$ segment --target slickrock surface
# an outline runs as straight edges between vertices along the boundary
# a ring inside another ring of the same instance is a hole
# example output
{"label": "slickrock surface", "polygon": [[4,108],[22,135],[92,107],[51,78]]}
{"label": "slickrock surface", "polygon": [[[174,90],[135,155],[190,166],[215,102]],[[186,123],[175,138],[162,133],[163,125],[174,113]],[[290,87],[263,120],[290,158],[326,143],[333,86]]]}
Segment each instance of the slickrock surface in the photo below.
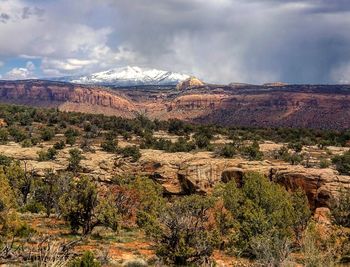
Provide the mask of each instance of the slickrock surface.
{"label": "slickrock surface", "polygon": [[[114,177],[120,177],[132,174],[148,177],[155,180],[162,185],[166,193],[179,195],[196,193],[201,194],[210,193],[218,182],[227,182],[235,179],[239,187],[244,182],[243,175],[247,172],[253,171],[262,173],[272,181],[280,184],[288,190],[293,191],[300,188],[306,192],[311,207],[315,208],[324,207],[329,207],[337,196],[340,188],[350,188],[350,176],[339,175],[335,170],[331,169],[306,168],[301,166],[293,166],[283,162],[257,161],[248,161],[242,158],[225,159],[221,158],[216,158],[212,152],[205,152],[187,153],[183,152],[175,153],[168,153],[163,151],[147,149],[142,150],[142,156],[139,161],[135,163],[126,158],[102,151],[99,147],[94,147],[95,153],[88,152],[84,153],[84,158],[81,163],[82,169],[82,174],[90,175],[100,182],[108,182]],[[34,171],[38,176],[43,176],[48,168],[60,172],[67,168],[70,147],[60,150],[55,160],[38,162],[38,152],[49,147],[45,145],[44,148],[35,147],[29,148],[22,148],[19,144],[10,142],[6,145],[0,145],[0,154],[8,156],[27,164],[27,168]]]}

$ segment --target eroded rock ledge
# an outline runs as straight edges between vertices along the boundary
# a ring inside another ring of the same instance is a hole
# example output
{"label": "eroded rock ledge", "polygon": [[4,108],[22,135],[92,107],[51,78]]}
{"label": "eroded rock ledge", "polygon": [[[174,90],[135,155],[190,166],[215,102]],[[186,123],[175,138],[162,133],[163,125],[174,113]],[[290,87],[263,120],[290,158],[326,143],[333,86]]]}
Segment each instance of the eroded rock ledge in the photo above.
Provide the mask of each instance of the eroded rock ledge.
{"label": "eroded rock ledge", "polygon": [[[244,173],[253,171],[262,173],[272,181],[280,184],[288,190],[294,191],[299,187],[306,192],[310,205],[314,209],[320,207],[329,207],[338,194],[340,189],[350,187],[350,176],[339,175],[334,169],[327,169],[305,168],[301,166],[292,166],[283,162],[255,161],[247,161],[241,158],[230,159],[216,158],[209,152],[185,153],[168,153],[158,150],[142,149],[142,156],[138,163],[134,163],[106,152],[101,151],[99,147],[95,147],[97,153],[84,153],[85,158],[82,162],[83,174],[89,175],[101,182],[108,182],[115,176],[120,177],[132,174],[148,177],[156,181],[162,185],[166,194],[179,195],[194,194],[192,193],[203,194],[210,193],[218,182],[227,182],[235,179],[239,187],[244,181]],[[46,162],[38,162],[37,152],[42,148],[22,148],[19,144],[11,143],[0,146],[0,153],[4,155],[9,156],[27,163],[29,168],[33,169],[38,176],[43,176],[46,169],[50,168],[59,172],[65,170],[68,164],[67,160],[69,148],[62,149],[54,161]]]}
{"label": "eroded rock ledge", "polygon": [[149,150],[145,151],[140,163],[142,173],[160,182],[169,194],[182,194],[197,193],[204,194],[210,192],[218,182],[227,182],[235,179],[238,185],[242,185],[244,173],[253,171],[262,173],[272,181],[280,184],[288,190],[293,191],[300,187],[306,192],[311,208],[325,207],[329,207],[338,194],[340,188],[346,188],[350,186],[350,176],[339,175],[335,170],[327,169],[305,168],[301,166],[291,166],[281,162],[273,163],[268,161],[256,162],[250,162],[243,159],[224,159],[214,158],[209,152],[202,152],[194,154],[184,153],[171,154],[158,151]]}

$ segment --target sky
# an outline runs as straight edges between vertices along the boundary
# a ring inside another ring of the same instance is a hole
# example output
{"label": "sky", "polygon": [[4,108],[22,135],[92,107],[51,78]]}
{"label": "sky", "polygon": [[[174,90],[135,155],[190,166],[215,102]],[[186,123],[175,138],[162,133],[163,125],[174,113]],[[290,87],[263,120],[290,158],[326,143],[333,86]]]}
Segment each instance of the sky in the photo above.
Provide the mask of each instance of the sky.
{"label": "sky", "polygon": [[66,76],[86,74],[129,65],[173,71],[193,75],[207,82],[218,83],[242,82],[259,84],[278,81],[290,83],[350,83],[350,0],[145,0],[0,0],[0,79],[22,79]]}

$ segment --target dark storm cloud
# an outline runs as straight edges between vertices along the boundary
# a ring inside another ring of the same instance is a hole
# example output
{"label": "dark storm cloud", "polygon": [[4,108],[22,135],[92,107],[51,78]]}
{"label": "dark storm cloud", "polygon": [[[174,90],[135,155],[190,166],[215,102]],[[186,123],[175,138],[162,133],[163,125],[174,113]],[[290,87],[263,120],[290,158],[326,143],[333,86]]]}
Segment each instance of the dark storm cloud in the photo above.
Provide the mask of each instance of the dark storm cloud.
{"label": "dark storm cloud", "polygon": [[141,0],[128,1],[116,0],[109,3],[116,9],[117,17],[114,27],[119,38],[125,42],[128,46],[142,54],[147,64],[191,72],[211,81],[232,81],[263,82],[275,79],[291,82],[332,82],[335,69],[350,62],[350,40],[349,36],[350,22],[350,1],[331,1],[325,0],[295,1],[259,0],[223,1]]}
{"label": "dark storm cloud", "polygon": [[[52,1],[46,0],[0,0],[13,13],[2,11],[0,6],[0,13],[14,15],[21,11],[23,23],[18,21],[18,25],[7,23],[0,30],[0,35],[15,33],[22,37],[14,42],[0,43],[0,54],[8,55],[21,54],[42,58],[42,69],[44,73],[68,73],[96,71],[111,67],[132,64],[189,73],[209,82],[242,82],[261,83],[279,80],[292,83],[317,83],[350,82],[350,0],[149,0],[83,0],[79,1],[63,0]],[[44,23],[38,23],[37,15]]]}
{"label": "dark storm cloud", "polygon": [[32,16],[38,16],[36,17],[41,18],[44,14],[45,13],[44,9],[43,9],[36,7],[33,8],[29,7],[24,7],[22,10],[21,18],[24,19],[28,19]]}
{"label": "dark storm cloud", "polygon": [[10,16],[8,14],[4,13],[0,13],[0,22],[2,23],[6,23],[10,18]]}

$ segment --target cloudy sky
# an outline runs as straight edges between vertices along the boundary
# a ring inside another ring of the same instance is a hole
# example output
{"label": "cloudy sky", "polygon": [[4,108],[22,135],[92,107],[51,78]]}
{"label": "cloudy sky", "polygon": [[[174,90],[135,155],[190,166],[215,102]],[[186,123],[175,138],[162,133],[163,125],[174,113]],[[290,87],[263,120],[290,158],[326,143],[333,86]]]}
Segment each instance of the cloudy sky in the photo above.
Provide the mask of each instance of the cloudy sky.
{"label": "cloudy sky", "polygon": [[145,0],[0,0],[0,74],[2,79],[17,79],[84,74],[129,65],[162,69],[191,74],[209,82],[225,83],[234,82],[262,83],[276,81],[282,81],[290,83],[350,83],[350,0]]}

